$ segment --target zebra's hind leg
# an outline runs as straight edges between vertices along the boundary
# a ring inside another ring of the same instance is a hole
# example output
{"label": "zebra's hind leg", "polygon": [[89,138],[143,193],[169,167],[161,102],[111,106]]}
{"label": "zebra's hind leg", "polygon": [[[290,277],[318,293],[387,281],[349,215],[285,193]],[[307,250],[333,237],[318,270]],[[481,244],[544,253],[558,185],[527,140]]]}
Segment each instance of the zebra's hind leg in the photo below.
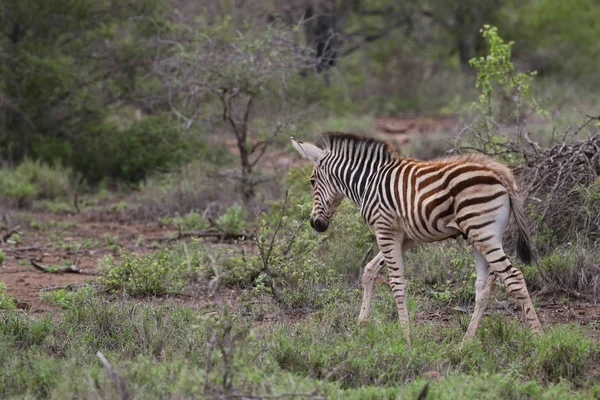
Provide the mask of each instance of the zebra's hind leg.
{"label": "zebra's hind leg", "polygon": [[363,297],[359,319],[359,324],[364,326],[369,320],[371,302],[375,278],[382,267],[384,262],[383,253],[380,251],[365,267],[362,278],[363,290]]}
{"label": "zebra's hind leg", "polygon": [[[537,333],[541,331],[541,326],[538,318],[531,301],[522,272],[513,266],[502,248],[501,241],[495,241],[495,244],[480,245],[475,248],[483,254],[490,266],[490,272],[494,272],[501,278],[505,285],[508,294],[519,301],[526,321],[531,328],[532,332]],[[475,245],[479,244],[476,241]]]}
{"label": "zebra's hind leg", "polygon": [[489,273],[489,266],[484,256],[475,249],[473,249],[475,254],[477,279],[475,284],[476,290],[475,309],[470,323],[466,333],[465,338],[471,338],[475,336],[481,321],[481,319],[491,300],[495,294],[495,276]]}

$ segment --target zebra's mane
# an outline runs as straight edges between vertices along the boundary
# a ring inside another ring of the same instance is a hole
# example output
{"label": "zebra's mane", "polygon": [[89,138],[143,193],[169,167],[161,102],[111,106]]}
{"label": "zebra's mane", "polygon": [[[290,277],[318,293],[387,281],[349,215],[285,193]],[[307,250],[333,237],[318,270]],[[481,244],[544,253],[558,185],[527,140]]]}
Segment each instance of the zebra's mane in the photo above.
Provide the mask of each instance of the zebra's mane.
{"label": "zebra's mane", "polygon": [[368,148],[380,148],[384,150],[384,153],[393,158],[395,151],[389,143],[378,139],[372,138],[362,137],[354,134],[338,132],[324,132],[319,138],[316,143],[317,146],[323,150],[330,151],[334,151],[347,146],[355,148],[363,147]]}

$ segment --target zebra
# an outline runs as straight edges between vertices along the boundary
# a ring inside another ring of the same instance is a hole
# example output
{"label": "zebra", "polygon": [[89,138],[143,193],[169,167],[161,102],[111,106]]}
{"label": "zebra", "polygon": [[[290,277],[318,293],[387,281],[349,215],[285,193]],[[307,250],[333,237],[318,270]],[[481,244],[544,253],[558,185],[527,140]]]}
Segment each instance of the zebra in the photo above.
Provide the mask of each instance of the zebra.
{"label": "zebra", "polygon": [[421,243],[429,243],[463,236],[473,249],[476,263],[476,291],[475,308],[464,338],[470,338],[476,335],[482,316],[495,292],[495,274],[504,282],[508,294],[517,299],[520,304],[525,320],[534,334],[541,331],[541,326],[531,301],[522,272],[513,266],[503,249],[502,238],[512,211],[518,229],[517,256],[526,263],[532,263],[533,252],[522,207],[518,199],[518,188],[513,174],[507,166],[490,157],[477,154],[454,155],[427,161],[400,157],[387,142],[346,133],[324,132],[315,144],[299,141],[292,137],[292,144],[302,157],[312,161],[314,165],[310,181],[313,193],[313,208],[309,224],[318,232],[325,232],[339,204],[347,197],[359,206],[362,217],[375,236],[380,251],[365,267],[362,279],[363,297],[358,323],[364,325],[368,322],[373,288],[376,276],[385,262],[389,271],[389,281],[396,304],[399,321],[408,334],[409,318],[406,303],[406,281],[404,276],[403,253]]}

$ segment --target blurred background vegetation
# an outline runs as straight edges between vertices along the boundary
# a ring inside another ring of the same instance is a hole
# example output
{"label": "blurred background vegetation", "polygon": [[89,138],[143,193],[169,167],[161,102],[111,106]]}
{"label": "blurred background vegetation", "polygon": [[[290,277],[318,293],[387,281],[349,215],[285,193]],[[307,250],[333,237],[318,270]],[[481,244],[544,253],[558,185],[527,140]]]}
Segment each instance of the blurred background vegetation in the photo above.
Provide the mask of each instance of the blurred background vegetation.
{"label": "blurred background vegetation", "polygon": [[[584,112],[600,80],[598,44],[600,10],[592,0],[500,0],[430,0],[424,1],[304,0],[263,2],[236,0],[184,1],[129,0],[125,2],[88,0],[4,0],[0,9],[0,162],[9,167],[28,159],[70,168],[81,182],[92,184],[122,182],[137,183],[158,172],[167,172],[194,159],[213,164],[240,163],[238,178],[252,187],[263,150],[294,129],[305,137],[313,135],[312,121],[338,121],[330,127],[347,127],[339,119],[356,119],[360,116],[399,116],[406,112],[427,115],[457,115],[466,110],[474,95],[474,74],[468,60],[487,51],[480,30],[484,23],[497,26],[504,40],[514,40],[513,61],[521,70],[537,70],[539,79],[535,91],[556,115],[576,106]],[[244,197],[254,197],[253,188],[244,187]]]}

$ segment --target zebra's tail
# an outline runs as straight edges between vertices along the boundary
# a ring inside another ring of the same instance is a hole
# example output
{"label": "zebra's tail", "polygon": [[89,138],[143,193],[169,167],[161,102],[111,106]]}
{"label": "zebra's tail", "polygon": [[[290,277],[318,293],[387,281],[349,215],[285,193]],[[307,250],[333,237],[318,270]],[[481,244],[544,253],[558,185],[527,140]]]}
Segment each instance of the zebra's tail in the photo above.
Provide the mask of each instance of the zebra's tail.
{"label": "zebra's tail", "polygon": [[517,250],[517,256],[526,264],[531,264],[534,258],[533,248],[526,222],[522,205],[515,193],[509,193],[511,208],[518,229]]}

